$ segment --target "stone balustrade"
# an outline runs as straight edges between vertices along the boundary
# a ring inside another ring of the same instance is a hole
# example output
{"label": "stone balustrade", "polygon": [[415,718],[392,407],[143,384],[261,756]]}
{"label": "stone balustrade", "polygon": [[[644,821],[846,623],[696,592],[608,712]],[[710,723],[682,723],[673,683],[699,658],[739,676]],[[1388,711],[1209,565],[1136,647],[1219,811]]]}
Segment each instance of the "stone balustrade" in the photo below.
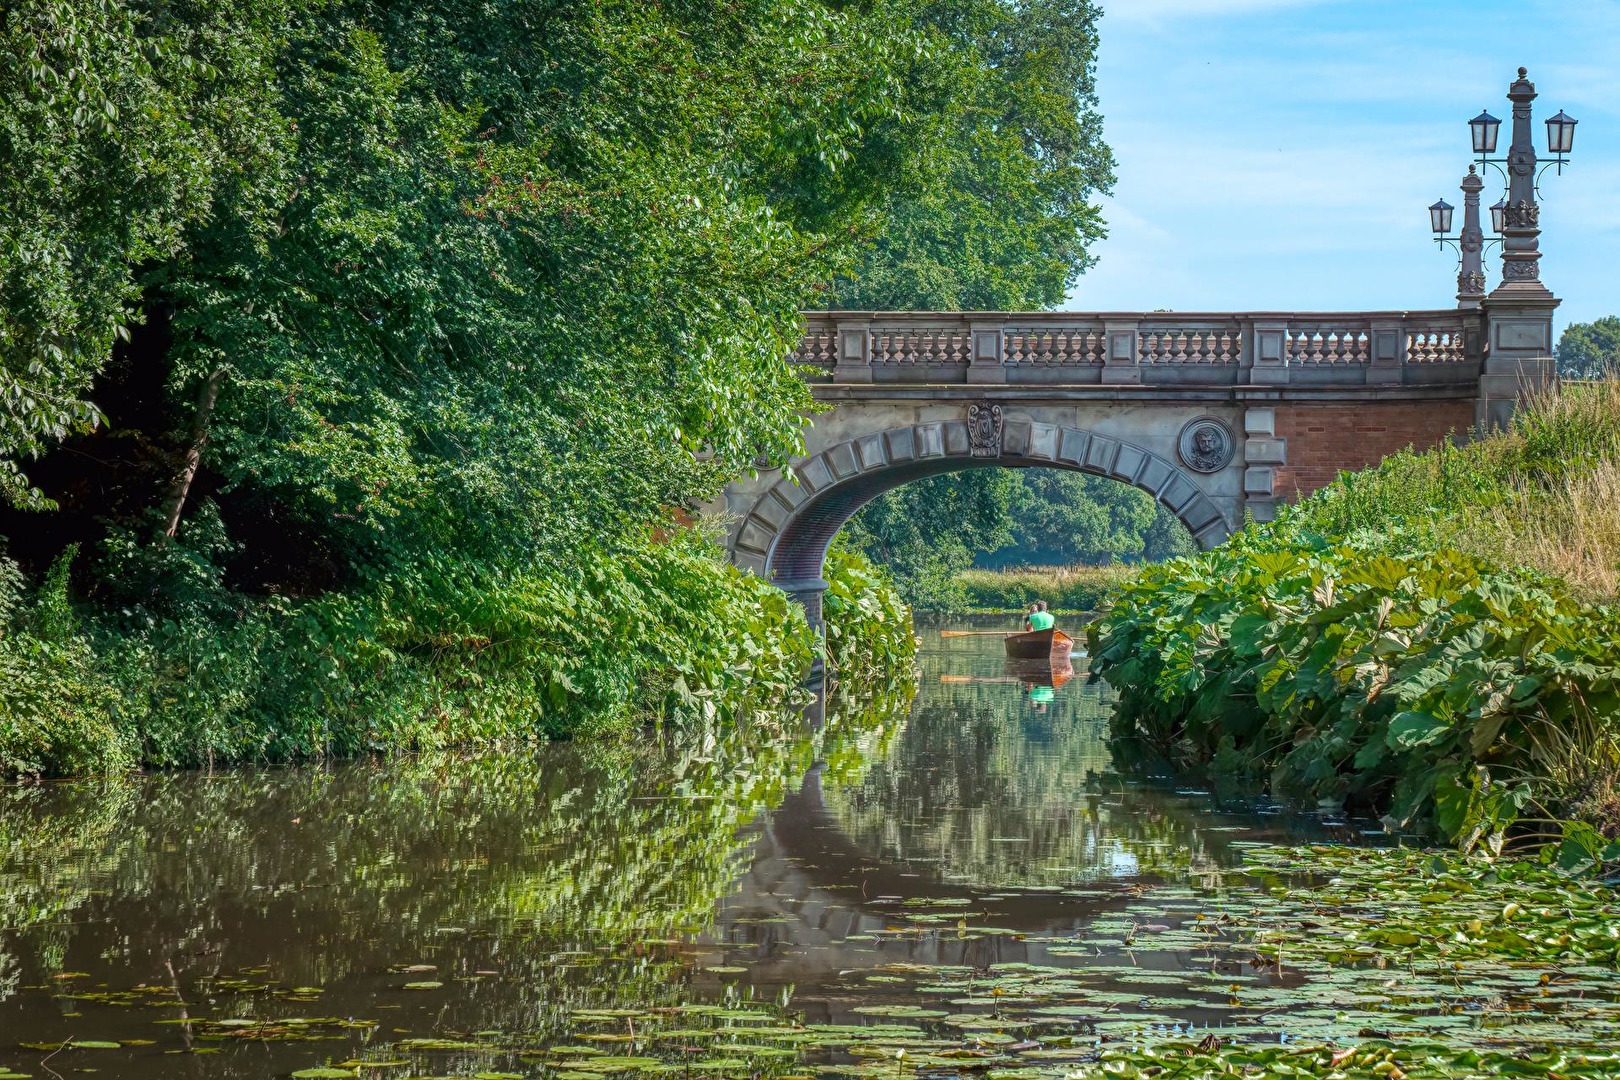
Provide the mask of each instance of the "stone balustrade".
{"label": "stone balustrade", "polygon": [[876,383],[1262,385],[1443,385],[1477,381],[1484,358],[1484,320],[1480,312],[1450,309],[1413,312],[1186,314],[1166,312],[1126,313],[1010,313],[812,312],[805,315],[805,335],[792,359],[825,371],[833,383]]}

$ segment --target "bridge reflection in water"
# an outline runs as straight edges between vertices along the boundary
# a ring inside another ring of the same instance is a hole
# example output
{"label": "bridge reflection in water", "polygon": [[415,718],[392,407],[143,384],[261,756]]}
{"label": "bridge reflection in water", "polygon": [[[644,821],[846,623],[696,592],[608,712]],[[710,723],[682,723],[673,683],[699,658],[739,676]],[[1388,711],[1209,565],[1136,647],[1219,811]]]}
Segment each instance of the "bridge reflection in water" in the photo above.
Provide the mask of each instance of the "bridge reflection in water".
{"label": "bridge reflection in water", "polygon": [[[1059,688],[1046,708],[1037,710],[1023,681],[1005,676],[998,638],[943,641],[924,631],[930,642],[924,669],[928,680],[907,724],[858,775],[844,775],[820,762],[759,826],[747,871],[722,906],[705,963],[725,968],[746,965],[755,988],[795,986],[794,1002],[813,1020],[853,1021],[852,1006],[871,1003],[871,994],[848,995],[840,975],[890,964],[961,965],[982,969],[1008,963],[1075,965],[1072,950],[1088,940],[1088,929],[1168,881],[1196,880],[1218,887],[1222,870],[1237,864],[1245,842],[1292,842],[1306,836],[1353,836],[1348,823],[1304,822],[1259,805],[1222,813],[1207,792],[1123,781],[1113,773],[1107,739],[1108,704],[1102,688],[1077,679]],[[1139,962],[1104,946],[1091,963],[1183,970],[1180,954],[1159,952]]]}

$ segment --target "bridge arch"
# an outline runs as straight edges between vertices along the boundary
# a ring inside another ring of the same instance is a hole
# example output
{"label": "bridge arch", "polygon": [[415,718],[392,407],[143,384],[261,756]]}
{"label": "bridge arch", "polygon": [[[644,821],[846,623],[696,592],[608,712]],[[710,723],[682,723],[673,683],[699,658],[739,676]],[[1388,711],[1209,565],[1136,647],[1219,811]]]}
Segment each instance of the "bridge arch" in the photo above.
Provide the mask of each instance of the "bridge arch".
{"label": "bridge arch", "polygon": [[976,468],[1059,468],[1107,477],[1146,491],[1175,515],[1203,549],[1211,547],[1230,536],[1233,523],[1188,470],[1155,452],[1118,437],[1075,426],[1008,417],[996,445],[974,447],[967,420],[946,420],[891,427],[838,441],[796,464],[794,477],[782,477],[760,494],[733,528],[729,546],[734,562],[774,581],[804,604],[813,622],[819,622],[823,562],[832,538],[859,510],[881,494],[918,479]]}

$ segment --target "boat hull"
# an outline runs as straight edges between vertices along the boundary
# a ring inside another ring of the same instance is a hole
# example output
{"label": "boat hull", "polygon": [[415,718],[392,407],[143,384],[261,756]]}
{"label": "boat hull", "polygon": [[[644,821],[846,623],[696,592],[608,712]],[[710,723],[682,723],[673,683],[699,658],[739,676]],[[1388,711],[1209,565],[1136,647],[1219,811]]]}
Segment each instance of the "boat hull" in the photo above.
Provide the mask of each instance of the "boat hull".
{"label": "boat hull", "polygon": [[1015,678],[1027,687],[1034,686],[1060,688],[1073,677],[1075,673],[1069,657],[1065,656],[1057,658],[1046,657],[1032,660],[1007,658],[1004,662],[1004,677]]}
{"label": "boat hull", "polygon": [[1073,639],[1063,632],[1054,628],[1007,635],[1003,640],[1007,658],[1017,660],[1035,660],[1067,663],[1073,648]]}

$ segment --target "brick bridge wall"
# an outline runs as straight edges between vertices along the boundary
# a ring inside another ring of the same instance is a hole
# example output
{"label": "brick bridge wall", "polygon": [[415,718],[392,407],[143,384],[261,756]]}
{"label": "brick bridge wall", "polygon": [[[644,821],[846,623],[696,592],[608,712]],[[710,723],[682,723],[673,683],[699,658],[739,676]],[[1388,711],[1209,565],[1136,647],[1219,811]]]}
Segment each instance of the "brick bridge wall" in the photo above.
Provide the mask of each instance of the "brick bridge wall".
{"label": "brick bridge wall", "polygon": [[1275,407],[1277,436],[1286,441],[1287,465],[1278,466],[1275,493],[1280,499],[1291,501],[1315,491],[1334,479],[1341,470],[1353,470],[1374,465],[1390,454],[1411,446],[1422,451],[1438,445],[1450,434],[1464,440],[1475,423],[1474,401],[1432,401],[1318,405],[1280,403]]}

